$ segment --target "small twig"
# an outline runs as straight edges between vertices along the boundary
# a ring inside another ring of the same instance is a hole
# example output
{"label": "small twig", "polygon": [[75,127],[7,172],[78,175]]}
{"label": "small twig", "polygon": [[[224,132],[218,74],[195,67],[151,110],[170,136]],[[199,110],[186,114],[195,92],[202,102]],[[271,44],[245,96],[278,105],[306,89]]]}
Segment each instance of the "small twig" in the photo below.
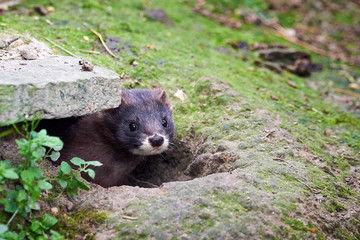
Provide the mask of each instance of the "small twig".
{"label": "small twig", "polygon": [[274,132],[275,134],[275,130],[273,130],[269,132],[265,137],[266,138],[273,134]]}
{"label": "small twig", "polygon": [[274,161],[279,161],[283,162],[288,163],[286,160],[279,158],[273,158]]}
{"label": "small twig", "polygon": [[80,49],[79,51],[82,52],[94,54],[101,54],[101,52],[97,51],[84,50]]}
{"label": "small twig", "polygon": [[138,220],[138,217],[134,217],[123,215],[122,218],[126,220]]}
{"label": "small twig", "polygon": [[4,49],[11,45],[11,44],[19,39],[18,37],[17,37],[13,39],[8,41],[5,41],[5,44],[2,46],[0,46],[0,49]]}
{"label": "small twig", "polygon": [[360,94],[359,94],[349,91],[337,88],[333,88],[331,89],[337,92],[353,96],[359,98],[360,98]]}
{"label": "small twig", "polygon": [[297,178],[298,177],[293,176],[294,178],[295,179],[300,183],[307,187],[311,192],[317,193],[320,192],[316,190],[311,187],[304,182]]}
{"label": "small twig", "polygon": [[119,59],[119,57],[118,57],[113,53],[112,52],[107,46],[104,41],[101,35],[102,34],[100,34],[89,26],[87,23],[83,23],[84,27],[85,26],[93,33],[99,38],[102,44],[108,53],[113,57],[117,59]]}
{"label": "small twig", "polygon": [[51,43],[60,49],[64,51],[70,55],[77,58],[81,58],[80,57],[74,54],[68,50],[62,47],[49,39],[45,37],[44,38],[44,39]]}

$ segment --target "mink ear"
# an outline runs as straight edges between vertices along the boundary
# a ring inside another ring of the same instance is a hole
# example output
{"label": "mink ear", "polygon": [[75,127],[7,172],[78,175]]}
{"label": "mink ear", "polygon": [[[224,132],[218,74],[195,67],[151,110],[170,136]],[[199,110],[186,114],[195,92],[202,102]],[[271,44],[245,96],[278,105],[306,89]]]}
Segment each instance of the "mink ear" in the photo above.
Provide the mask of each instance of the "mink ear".
{"label": "mink ear", "polygon": [[169,96],[168,95],[165,90],[159,90],[161,91],[159,95],[160,97],[160,99],[170,111],[172,111],[172,107]]}
{"label": "mink ear", "polygon": [[126,95],[126,91],[123,90],[121,93],[121,104],[127,104],[126,96],[124,95]]}

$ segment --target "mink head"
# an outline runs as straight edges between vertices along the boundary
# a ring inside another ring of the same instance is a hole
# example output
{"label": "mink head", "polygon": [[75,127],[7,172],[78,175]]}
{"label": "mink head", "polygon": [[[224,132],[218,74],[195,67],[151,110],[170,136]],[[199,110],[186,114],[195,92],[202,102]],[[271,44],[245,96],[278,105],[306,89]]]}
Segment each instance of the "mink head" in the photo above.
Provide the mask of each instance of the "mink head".
{"label": "mink head", "polygon": [[116,147],[122,150],[126,150],[136,155],[152,155],[159,154],[167,149],[174,135],[175,127],[172,117],[172,109],[169,98],[166,92],[162,90],[135,89],[131,90],[122,90],[122,100],[121,104],[118,108],[109,110],[107,112],[107,119],[115,140]]}

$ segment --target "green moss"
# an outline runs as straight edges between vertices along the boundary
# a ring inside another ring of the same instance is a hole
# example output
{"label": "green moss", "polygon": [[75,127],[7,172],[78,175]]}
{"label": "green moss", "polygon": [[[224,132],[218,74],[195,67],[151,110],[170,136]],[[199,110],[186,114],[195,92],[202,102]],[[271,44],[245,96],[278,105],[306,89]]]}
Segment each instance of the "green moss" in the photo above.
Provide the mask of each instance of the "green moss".
{"label": "green moss", "polygon": [[295,230],[307,231],[308,229],[304,224],[303,222],[296,219],[291,218],[287,217],[285,217],[284,216],[283,221],[287,224],[292,228]]}
{"label": "green moss", "polygon": [[345,211],[346,210],[345,206],[338,202],[336,199],[332,198],[329,203],[327,203],[325,204],[325,208],[330,212],[336,213],[337,212]]}
{"label": "green moss", "polygon": [[335,235],[338,239],[343,240],[350,240],[354,239],[354,236],[353,235],[349,233],[349,231],[343,228],[340,228],[336,229],[336,231]]}
{"label": "green moss", "polygon": [[215,211],[219,214],[223,214],[224,213],[230,215],[230,214],[234,214],[238,216],[240,216],[247,212],[249,209],[250,211],[249,206],[248,206],[242,201],[244,197],[237,193],[216,192],[211,195],[207,196],[212,199],[216,201],[215,207]]}
{"label": "green moss", "polygon": [[360,239],[360,214],[356,214],[353,219],[351,219],[349,223],[351,231],[353,232],[354,237]]}
{"label": "green moss", "polygon": [[297,204],[294,203],[295,200],[292,200],[290,204],[278,203],[274,203],[273,206],[275,207],[279,207],[281,210],[282,214],[286,217],[290,216],[289,215],[289,213],[294,212],[294,211],[297,207]]}
{"label": "green moss", "polygon": [[277,239],[313,239],[316,234],[317,239],[322,240],[326,239],[325,238],[321,232],[320,232],[316,226],[315,227],[309,219],[308,224],[309,225],[306,225],[301,221],[300,220],[288,217],[283,217],[282,220],[290,227],[280,226],[276,226],[273,224],[271,224],[274,230],[280,238]]}
{"label": "green moss", "polygon": [[94,230],[105,221],[107,214],[104,212],[100,212],[93,210],[86,209],[82,209],[82,210],[70,212],[71,213],[62,212],[57,216],[58,222],[53,228],[56,231],[63,235],[67,239],[75,239],[75,237],[83,236],[87,238],[84,239],[95,239],[95,234]]}
{"label": "green moss", "polygon": [[279,20],[281,24],[281,25],[287,28],[289,28],[293,27],[296,21],[296,15],[295,15],[292,13],[282,13],[278,14],[278,16]]}
{"label": "green moss", "polygon": [[0,113],[7,111],[11,107],[7,101],[8,101],[13,98],[14,92],[14,86],[2,85],[0,85]]}

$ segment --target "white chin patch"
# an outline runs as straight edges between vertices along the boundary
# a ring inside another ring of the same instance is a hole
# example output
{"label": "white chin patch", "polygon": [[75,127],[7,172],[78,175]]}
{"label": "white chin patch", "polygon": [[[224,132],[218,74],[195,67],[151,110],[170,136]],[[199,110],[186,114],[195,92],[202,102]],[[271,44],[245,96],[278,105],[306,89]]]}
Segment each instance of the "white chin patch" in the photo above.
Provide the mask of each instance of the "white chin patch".
{"label": "white chin patch", "polygon": [[135,155],[156,155],[161,153],[167,149],[169,144],[169,141],[165,136],[161,135],[157,135],[164,138],[164,141],[162,145],[158,147],[154,147],[150,144],[149,139],[149,137],[148,137],[143,141],[141,146],[135,149],[132,149],[129,151]]}

